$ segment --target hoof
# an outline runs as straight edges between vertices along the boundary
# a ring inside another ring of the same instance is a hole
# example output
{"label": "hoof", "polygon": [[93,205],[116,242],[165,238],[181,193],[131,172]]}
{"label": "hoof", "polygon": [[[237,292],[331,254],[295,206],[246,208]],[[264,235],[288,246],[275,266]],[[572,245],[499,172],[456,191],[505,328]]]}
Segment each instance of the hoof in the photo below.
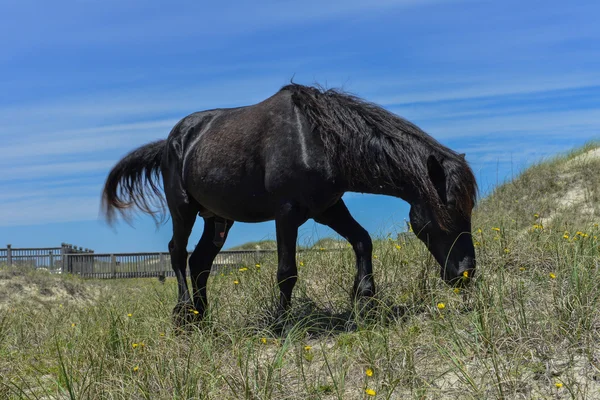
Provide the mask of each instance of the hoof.
{"label": "hoof", "polygon": [[271,329],[278,334],[282,334],[286,329],[290,323],[291,317],[289,310],[284,308],[278,307],[275,312],[274,317],[271,323]]}
{"label": "hoof", "polygon": [[364,321],[372,321],[377,318],[378,312],[378,304],[377,300],[373,297],[369,296],[363,296],[361,297],[355,298],[354,309],[353,311],[354,317]]}
{"label": "hoof", "polygon": [[203,317],[203,311],[194,308],[193,304],[189,303],[181,303],[177,304],[173,310],[173,322],[176,327],[181,328],[189,328],[200,323]]}

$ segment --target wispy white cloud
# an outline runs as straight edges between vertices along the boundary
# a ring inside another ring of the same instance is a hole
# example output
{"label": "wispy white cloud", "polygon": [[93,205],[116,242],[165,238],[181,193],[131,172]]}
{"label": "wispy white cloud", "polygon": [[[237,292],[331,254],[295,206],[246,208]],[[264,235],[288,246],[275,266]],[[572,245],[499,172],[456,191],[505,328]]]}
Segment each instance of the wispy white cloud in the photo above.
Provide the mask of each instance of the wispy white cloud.
{"label": "wispy white cloud", "polygon": [[101,171],[106,171],[114,165],[114,161],[109,161],[103,160],[101,161],[86,161],[64,162],[52,164],[45,164],[27,165],[16,167],[3,167],[3,174],[0,178],[0,181],[7,181],[23,179],[37,179],[46,177],[50,178],[80,175],[85,173]]}
{"label": "wispy white cloud", "polygon": [[74,186],[70,185],[60,187],[46,188],[41,189],[36,187],[32,188],[30,183],[27,187],[18,187],[12,186],[10,191],[6,191],[0,194],[0,206],[15,200],[35,200],[41,198],[45,198],[53,202],[59,202],[68,197],[79,197],[83,195],[100,196],[102,185],[97,184],[89,185],[91,184]]}
{"label": "wispy white cloud", "polygon": [[[11,105],[0,108],[0,119],[4,121],[0,129],[0,134],[10,138],[16,134],[31,133],[42,134],[49,131],[83,129],[102,129],[103,124],[120,123],[124,120],[139,123],[152,124],[157,115],[178,115],[180,119],[189,113],[211,108],[247,105],[260,101],[272,94],[286,83],[286,78],[276,78],[272,77],[255,77],[202,85],[184,85],[167,88],[152,86],[124,91],[97,91],[83,95],[56,98],[40,103]],[[156,123],[163,127],[164,119]]]}
{"label": "wispy white cloud", "polygon": [[58,201],[54,198],[46,198],[42,197],[35,199],[14,201],[12,202],[2,202],[0,209],[0,226],[10,226],[33,225],[54,222],[59,222],[90,220],[97,219],[100,201],[99,196],[89,197],[82,197],[72,196],[66,197]]}
{"label": "wispy white cloud", "polygon": [[530,143],[538,138],[543,137],[547,140],[552,138],[577,137],[587,137],[592,138],[591,134],[600,133],[600,108],[594,109],[556,111],[550,112],[537,112],[524,115],[506,115],[466,119],[452,124],[441,122],[423,123],[422,127],[436,137],[443,139],[455,139],[468,137],[477,138],[494,137],[516,137],[522,141],[526,140]]}
{"label": "wispy white cloud", "polygon": [[53,2],[48,11],[57,18],[47,19],[44,5],[35,4],[37,11],[33,16],[29,10],[33,6],[23,2],[17,3],[4,12],[2,36],[8,37],[16,28],[22,28],[15,21],[26,22],[27,30],[11,44],[11,50],[18,51],[18,45],[24,41],[31,45],[33,36],[47,34],[37,41],[37,46],[52,47],[107,45],[117,43],[121,45],[158,42],[180,38],[200,38],[196,46],[203,47],[207,37],[216,40],[296,24],[307,24],[357,15],[363,17],[374,16],[391,9],[422,7],[434,3],[440,3],[444,0],[379,0],[375,1],[357,0],[338,0],[325,2],[309,0],[291,6],[289,2],[271,1],[239,2],[235,4],[192,2],[182,3],[177,7],[161,8],[159,12],[145,2],[133,1],[129,2],[105,1],[100,3],[86,2],[78,5],[71,2]]}
{"label": "wispy white cloud", "polygon": [[[73,131],[44,132],[40,134],[21,135],[14,138],[11,143],[3,147],[4,153],[0,160],[0,165],[7,164],[14,165],[15,160],[23,164],[30,162],[32,157],[75,155],[83,156],[89,153],[97,153],[102,151],[129,148],[138,145],[142,142],[157,138],[166,138],[171,128],[176,124],[177,120],[170,120],[153,121],[129,124],[122,124],[106,126],[99,128],[90,128]],[[116,155],[121,153],[114,151]]]}
{"label": "wispy white cloud", "polygon": [[[519,79],[510,79],[506,78],[499,82],[491,76],[476,82],[466,80],[459,88],[437,90],[431,87],[395,95],[379,96],[374,97],[373,101],[386,106],[395,106],[404,104],[425,103],[431,103],[482,98],[540,93],[553,91],[595,87],[600,86],[600,74],[594,73],[579,73],[570,76],[558,75],[548,75],[541,77],[534,74],[527,76],[523,76]],[[385,85],[382,81],[380,84]]]}

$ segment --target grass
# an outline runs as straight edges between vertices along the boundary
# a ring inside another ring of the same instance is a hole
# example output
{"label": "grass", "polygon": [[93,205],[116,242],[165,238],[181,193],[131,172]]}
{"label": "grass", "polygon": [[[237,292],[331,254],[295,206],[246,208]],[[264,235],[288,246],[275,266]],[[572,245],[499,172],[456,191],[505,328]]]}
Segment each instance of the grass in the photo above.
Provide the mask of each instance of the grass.
{"label": "grass", "polygon": [[[477,246],[478,272],[472,286],[458,294],[439,279],[439,268],[419,242],[403,235],[402,241],[383,238],[375,242],[374,261],[378,309],[371,319],[351,318],[350,291],[355,273],[352,250],[303,253],[299,261],[299,277],[289,324],[282,334],[270,325],[277,298],[274,258],[246,270],[212,276],[209,282],[210,313],[202,327],[182,335],[172,328],[171,313],[177,293],[173,278],[162,284],[154,279],[92,281],[3,267],[0,272],[0,398],[141,399],[247,398],[252,399],[363,399],[367,398],[462,399],[600,398],[600,229],[592,215],[580,212],[581,204],[551,208],[547,202],[569,187],[547,188],[547,177],[576,157],[576,153],[537,166],[485,199],[475,213],[473,235]],[[573,181],[583,187],[599,175],[595,161],[582,166]],[[61,291],[65,281],[76,289]],[[546,189],[544,197],[534,194]]]}

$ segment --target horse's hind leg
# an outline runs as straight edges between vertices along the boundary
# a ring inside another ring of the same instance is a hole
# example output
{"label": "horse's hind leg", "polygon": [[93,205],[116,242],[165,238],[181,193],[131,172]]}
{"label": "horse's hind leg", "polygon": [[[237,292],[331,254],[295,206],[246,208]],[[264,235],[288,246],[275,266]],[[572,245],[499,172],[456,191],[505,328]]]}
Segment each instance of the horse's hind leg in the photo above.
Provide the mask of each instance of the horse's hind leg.
{"label": "horse's hind leg", "polygon": [[204,228],[203,233],[189,260],[190,272],[193,291],[194,310],[198,312],[197,319],[201,320],[207,307],[207,301],[206,286],[212,264],[216,256],[224,244],[229,230],[233,224],[233,221],[220,218],[220,217],[204,218]]}
{"label": "horse's hind leg", "polygon": [[356,256],[356,261],[357,273],[354,284],[353,293],[354,298],[371,298],[375,293],[375,286],[372,274],[372,241],[367,231],[353,218],[342,200],[341,200],[314,219],[318,222],[327,225],[339,234],[346,238],[353,248]]}
{"label": "horse's hind leg", "polygon": [[171,258],[171,264],[177,278],[178,290],[178,302],[173,311],[176,325],[180,325],[186,321],[186,314],[191,307],[191,300],[187,285],[186,276],[187,258],[188,254],[187,249],[188,239],[194,225],[198,208],[190,203],[182,203],[175,212],[171,210],[172,221],[173,225],[173,236],[169,244],[169,250]]}

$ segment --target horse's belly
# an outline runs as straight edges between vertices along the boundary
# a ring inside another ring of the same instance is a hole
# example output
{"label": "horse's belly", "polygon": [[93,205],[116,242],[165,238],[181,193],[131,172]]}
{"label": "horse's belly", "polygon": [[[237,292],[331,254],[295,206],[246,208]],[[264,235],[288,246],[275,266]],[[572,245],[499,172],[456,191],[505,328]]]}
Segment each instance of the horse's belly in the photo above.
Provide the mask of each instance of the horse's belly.
{"label": "horse's belly", "polygon": [[196,201],[207,211],[218,216],[232,220],[242,222],[261,222],[275,219],[278,203],[276,198],[264,190],[254,188],[250,190],[243,188],[238,188],[234,185],[223,189],[215,187],[207,187],[202,185],[190,191]]}
{"label": "horse's belly", "polygon": [[237,158],[236,163],[213,159],[210,163],[205,160],[199,164],[194,173],[189,174],[185,183],[187,190],[203,209],[201,215],[214,215],[240,222],[261,222],[275,219],[278,211],[284,202],[292,202],[306,209],[310,216],[317,215],[339,200],[343,192],[317,173],[286,165],[263,169]]}

